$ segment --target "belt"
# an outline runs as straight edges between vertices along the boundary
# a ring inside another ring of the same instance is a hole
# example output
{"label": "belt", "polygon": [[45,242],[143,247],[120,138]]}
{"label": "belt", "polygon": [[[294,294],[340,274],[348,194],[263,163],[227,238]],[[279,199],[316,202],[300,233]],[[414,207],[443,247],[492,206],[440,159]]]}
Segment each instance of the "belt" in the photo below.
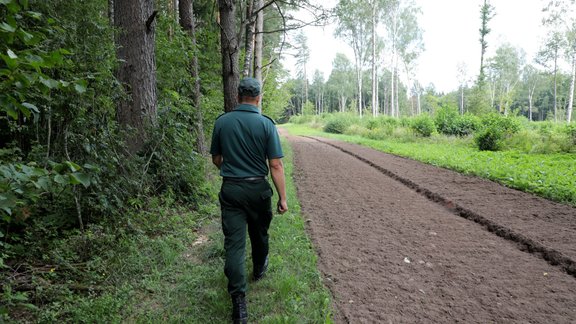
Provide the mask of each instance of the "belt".
{"label": "belt", "polygon": [[268,178],[265,176],[255,176],[253,177],[241,177],[243,178],[237,177],[223,177],[223,181],[228,182],[255,182],[265,180]]}

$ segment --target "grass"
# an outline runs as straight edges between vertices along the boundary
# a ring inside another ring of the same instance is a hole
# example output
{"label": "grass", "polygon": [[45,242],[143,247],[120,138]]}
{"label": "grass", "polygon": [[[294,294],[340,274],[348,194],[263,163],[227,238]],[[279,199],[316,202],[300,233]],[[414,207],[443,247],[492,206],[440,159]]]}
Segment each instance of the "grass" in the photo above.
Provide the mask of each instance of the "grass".
{"label": "grass", "polygon": [[[130,232],[103,233],[101,228],[92,228],[83,235],[69,238],[52,247],[49,253],[50,257],[61,256],[60,264],[71,263],[69,259],[80,252],[71,250],[73,246],[88,247],[77,241],[87,241],[93,253],[91,259],[83,264],[81,269],[67,269],[60,267],[37,274],[35,281],[40,283],[33,296],[21,295],[11,298],[10,317],[0,315],[0,321],[36,322],[43,323],[66,321],[70,322],[111,323],[127,322],[142,323],[224,323],[230,320],[231,304],[226,288],[226,279],[223,273],[224,253],[218,206],[216,195],[198,211],[191,212],[174,204],[159,202],[140,214],[131,216]],[[331,297],[317,269],[317,257],[307,236],[292,180],[292,151],[287,143],[283,142],[289,204],[289,212],[281,216],[275,215],[270,230],[270,267],[267,277],[256,283],[249,283],[248,300],[250,322],[267,323],[331,323]],[[73,280],[81,281],[90,289],[74,290]],[[4,286],[4,301],[8,300],[7,291]]]}
{"label": "grass", "polygon": [[409,142],[405,138],[397,139],[393,136],[376,140],[354,135],[329,134],[313,128],[298,124],[288,124],[282,126],[292,134],[299,135],[319,136],[337,139],[366,146],[380,151],[410,158],[426,163],[485,178],[501,183],[509,187],[536,194],[549,199],[568,204],[576,205],[576,153],[530,154],[513,151],[502,151],[498,152],[480,151],[470,145],[467,141],[452,137],[434,136],[430,139],[413,137]]}

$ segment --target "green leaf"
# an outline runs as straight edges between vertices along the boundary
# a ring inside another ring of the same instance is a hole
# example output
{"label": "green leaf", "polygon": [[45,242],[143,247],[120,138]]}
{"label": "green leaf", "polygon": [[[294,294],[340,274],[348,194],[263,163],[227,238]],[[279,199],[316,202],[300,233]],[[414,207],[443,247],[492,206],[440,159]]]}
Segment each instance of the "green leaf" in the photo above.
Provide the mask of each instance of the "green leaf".
{"label": "green leaf", "polygon": [[18,29],[17,33],[19,37],[24,43],[24,44],[29,45],[30,41],[33,40],[34,37],[35,36],[27,32],[22,29]]}
{"label": "green leaf", "polygon": [[14,33],[16,31],[16,27],[14,27],[10,25],[5,22],[1,22],[3,23],[0,23],[0,31],[3,31],[9,33]]}
{"label": "green leaf", "polygon": [[54,177],[54,181],[59,184],[69,184],[70,182],[69,177],[67,176],[65,176],[58,174]]}
{"label": "green leaf", "polygon": [[19,119],[18,118],[18,112],[14,107],[12,104],[8,104],[5,108],[5,110],[9,116],[15,120]]}
{"label": "green leaf", "polygon": [[60,83],[57,81],[53,79],[49,78],[47,79],[43,77],[40,77],[40,82],[46,86],[47,87],[51,89],[57,88]]}
{"label": "green leaf", "polygon": [[23,105],[22,106],[26,107],[27,108],[31,111],[37,114],[40,113],[39,109],[33,104],[25,102],[21,104]]}
{"label": "green leaf", "polygon": [[50,182],[48,177],[41,177],[33,184],[37,187],[35,188],[41,189],[45,191],[48,191],[50,186]]}
{"label": "green leaf", "polygon": [[10,49],[7,50],[8,57],[10,57],[12,59],[16,59],[19,57]]}
{"label": "green leaf", "polygon": [[80,80],[76,82],[74,87],[76,92],[80,94],[82,94],[86,92],[87,86],[87,81],[83,80]]}
{"label": "green leaf", "polygon": [[82,169],[79,165],[75,163],[70,161],[65,161],[67,162],[64,162],[69,168],[71,172],[76,172]]}
{"label": "green leaf", "polygon": [[86,188],[90,186],[91,182],[91,177],[89,174],[78,172],[70,174],[73,185],[74,184],[80,184],[80,183]]}
{"label": "green leaf", "polygon": [[42,14],[38,12],[32,11],[27,11],[26,14],[27,15],[35,19],[40,19],[42,18]]}
{"label": "green leaf", "polygon": [[0,4],[4,4],[5,5],[9,4],[13,2],[13,0],[0,0]]}

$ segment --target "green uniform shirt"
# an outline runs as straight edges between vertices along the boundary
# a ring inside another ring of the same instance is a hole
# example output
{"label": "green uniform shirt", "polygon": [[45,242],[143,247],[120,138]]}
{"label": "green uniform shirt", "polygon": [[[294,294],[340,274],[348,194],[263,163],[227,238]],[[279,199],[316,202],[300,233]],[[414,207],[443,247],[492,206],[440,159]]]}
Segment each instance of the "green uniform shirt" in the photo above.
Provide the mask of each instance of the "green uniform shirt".
{"label": "green uniform shirt", "polygon": [[261,114],[256,106],[248,104],[241,104],[232,111],[221,115],[216,121],[213,132],[210,154],[223,156],[223,162],[220,169],[220,176],[239,178],[259,176],[266,176],[269,171],[266,160],[283,157],[279,136],[274,122],[269,118]]}

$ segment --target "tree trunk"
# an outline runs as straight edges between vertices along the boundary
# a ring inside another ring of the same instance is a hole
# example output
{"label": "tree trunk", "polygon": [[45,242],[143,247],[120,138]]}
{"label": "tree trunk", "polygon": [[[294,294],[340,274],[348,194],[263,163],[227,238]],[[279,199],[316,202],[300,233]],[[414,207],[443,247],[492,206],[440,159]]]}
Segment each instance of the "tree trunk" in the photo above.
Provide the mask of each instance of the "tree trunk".
{"label": "tree trunk", "polygon": [[394,58],[392,58],[392,63],[391,78],[391,82],[390,87],[391,85],[390,100],[390,116],[393,117],[395,116],[394,108],[395,106],[395,81],[394,62]]}
{"label": "tree trunk", "polygon": [[235,25],[236,13],[236,5],[235,0],[218,0],[219,11],[220,15],[221,39],[222,71],[224,98],[224,110],[227,112],[231,111],[237,106],[237,89],[239,82],[239,68],[238,63],[239,51]]}
{"label": "tree trunk", "polygon": [[554,113],[554,121],[557,122],[557,60],[558,56],[557,54],[558,50],[556,47],[554,62],[554,101],[553,105]]}
{"label": "tree trunk", "polygon": [[[193,90],[193,103],[195,108],[196,116],[197,147],[198,152],[203,155],[207,155],[208,152],[204,133],[203,122],[203,115],[201,103],[201,93],[199,71],[198,55],[196,54],[192,56],[190,64],[190,70],[191,76],[194,81]],[[193,46],[196,53],[198,52],[195,25],[195,20],[193,4],[193,0],[179,0],[179,21],[182,29],[186,31],[190,37]]]}
{"label": "tree trunk", "polygon": [[372,9],[372,109],[373,117],[376,117],[378,112],[377,91],[376,68],[376,5],[373,4]]}
{"label": "tree trunk", "polygon": [[528,98],[529,104],[529,121],[531,121],[533,120],[532,116],[533,104],[533,98],[534,88],[530,89],[529,92]]}
{"label": "tree trunk", "polygon": [[263,43],[264,21],[264,14],[263,10],[259,10],[264,6],[264,0],[256,0],[256,7],[258,11],[259,9],[256,19],[255,34],[254,63],[254,78],[261,82],[263,88],[264,84],[262,74],[263,50]]}
{"label": "tree trunk", "polygon": [[254,0],[248,0],[246,8],[246,21],[247,19],[245,30],[245,52],[243,72],[242,73],[243,77],[253,77],[253,65],[252,63],[254,47],[254,37],[255,21],[253,17]]}
{"label": "tree trunk", "polygon": [[114,0],[114,8],[115,24],[119,32],[117,38],[117,55],[119,62],[117,73],[117,78],[123,85],[128,96],[127,100],[121,100],[118,105],[117,118],[120,125],[126,129],[133,129],[127,139],[128,150],[132,153],[139,151],[143,146],[146,139],[146,127],[156,124],[156,102],[157,104],[155,53],[155,14],[153,0]]}
{"label": "tree trunk", "polygon": [[572,65],[572,71],[569,97],[569,101],[567,109],[567,122],[570,123],[572,115],[574,99],[574,95],[576,76],[576,51],[574,54],[573,52]]}

